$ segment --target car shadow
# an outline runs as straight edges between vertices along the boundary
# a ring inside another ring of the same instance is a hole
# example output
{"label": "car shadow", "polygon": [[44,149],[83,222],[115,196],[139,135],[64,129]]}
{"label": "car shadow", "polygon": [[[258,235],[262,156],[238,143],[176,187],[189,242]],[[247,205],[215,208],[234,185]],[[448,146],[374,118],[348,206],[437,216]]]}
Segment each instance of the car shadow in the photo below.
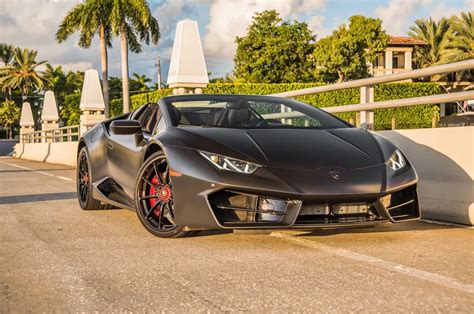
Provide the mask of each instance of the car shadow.
{"label": "car shadow", "polygon": [[436,230],[458,228],[462,228],[461,226],[449,225],[441,223],[430,223],[423,221],[410,221],[412,222],[398,223],[385,223],[373,226],[368,226],[348,228],[333,228],[329,229],[303,230],[295,236],[309,236],[324,237],[342,234],[388,233],[411,232],[420,232],[432,230]]}
{"label": "car shadow", "polygon": [[16,204],[34,202],[47,201],[58,200],[77,199],[76,192],[62,192],[58,193],[50,193],[34,194],[26,195],[4,196],[0,197],[0,205],[9,204]]}
{"label": "car shadow", "polygon": [[200,237],[213,236],[227,234],[229,234],[233,232],[232,230],[219,230],[215,229],[217,230],[201,230],[191,231],[187,236],[186,234],[185,238],[193,238]]}
{"label": "car shadow", "polygon": [[13,170],[1,170],[0,173],[11,173],[28,172],[33,172],[42,171],[46,172],[53,171],[63,171],[72,170],[68,168],[62,168],[64,169],[57,168],[59,169],[52,169],[36,170],[32,169],[32,170],[23,169]]}

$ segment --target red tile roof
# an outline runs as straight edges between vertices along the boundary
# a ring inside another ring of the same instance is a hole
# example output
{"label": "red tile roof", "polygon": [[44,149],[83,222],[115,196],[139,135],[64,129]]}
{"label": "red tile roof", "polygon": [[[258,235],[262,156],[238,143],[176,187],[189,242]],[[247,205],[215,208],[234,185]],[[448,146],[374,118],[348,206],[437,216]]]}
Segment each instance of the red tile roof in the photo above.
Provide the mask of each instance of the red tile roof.
{"label": "red tile roof", "polygon": [[391,45],[404,45],[411,46],[420,45],[424,45],[427,43],[423,40],[417,39],[409,37],[393,36],[389,36],[388,44]]}

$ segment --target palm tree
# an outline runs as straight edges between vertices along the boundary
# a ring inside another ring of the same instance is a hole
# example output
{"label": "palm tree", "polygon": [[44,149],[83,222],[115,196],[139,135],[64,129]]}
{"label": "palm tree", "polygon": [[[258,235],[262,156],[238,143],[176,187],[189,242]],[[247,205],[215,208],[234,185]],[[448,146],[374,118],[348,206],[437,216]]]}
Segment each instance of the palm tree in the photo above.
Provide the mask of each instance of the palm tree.
{"label": "palm tree", "polygon": [[460,17],[455,16],[451,18],[450,22],[454,35],[450,44],[449,47],[451,49],[450,56],[453,61],[457,61],[469,59],[474,58],[474,23],[473,12],[462,12]]}
{"label": "palm tree", "polygon": [[17,89],[21,91],[22,95],[26,98],[30,91],[42,89],[47,82],[43,72],[38,70],[38,67],[46,63],[46,61],[36,61],[37,51],[33,50],[16,48],[12,64],[0,68],[0,84],[5,92]]}
{"label": "palm tree", "polygon": [[144,75],[145,74],[139,75],[137,73],[133,73],[132,76],[133,76],[133,80],[135,81],[139,91],[145,91],[149,90],[149,86],[147,84],[152,82],[152,80]]}
{"label": "palm tree", "polygon": [[418,46],[415,50],[414,60],[421,67],[426,67],[446,63],[448,60],[448,48],[452,33],[448,20],[443,18],[437,22],[430,18],[428,19],[419,19],[415,21],[415,25],[410,28],[409,35],[414,38],[420,39],[426,42],[426,45]]}
{"label": "palm tree", "polygon": [[142,51],[140,42],[143,41],[149,46],[150,41],[156,45],[160,37],[158,21],[151,14],[150,9],[146,0],[112,0],[111,23],[112,31],[115,36],[120,36],[121,42],[122,81],[123,99],[123,109],[124,113],[129,112],[130,107],[129,88],[128,49],[137,54]]}
{"label": "palm tree", "polygon": [[9,45],[5,43],[0,43],[0,60],[5,66],[11,64],[11,63],[13,60],[15,49],[16,48],[12,45]]}
{"label": "palm tree", "polygon": [[90,48],[92,40],[96,33],[99,33],[102,76],[102,83],[106,117],[109,117],[109,95],[108,72],[108,64],[107,47],[112,47],[111,43],[112,39],[110,26],[111,0],[89,0],[76,5],[64,18],[60,25],[56,34],[56,40],[60,43],[64,42],[69,36],[76,32],[80,33],[78,45],[83,48]]}

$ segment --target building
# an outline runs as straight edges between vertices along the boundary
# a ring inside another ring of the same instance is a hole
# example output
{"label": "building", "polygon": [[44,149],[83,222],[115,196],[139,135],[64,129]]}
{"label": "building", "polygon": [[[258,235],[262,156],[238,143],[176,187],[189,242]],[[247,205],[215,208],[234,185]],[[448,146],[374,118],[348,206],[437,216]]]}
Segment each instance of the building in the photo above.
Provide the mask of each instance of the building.
{"label": "building", "polygon": [[374,76],[380,76],[390,74],[403,72],[412,70],[412,57],[414,48],[419,45],[426,45],[423,40],[416,39],[409,37],[393,36],[389,36],[388,44],[385,50],[379,54],[370,67],[370,73]]}

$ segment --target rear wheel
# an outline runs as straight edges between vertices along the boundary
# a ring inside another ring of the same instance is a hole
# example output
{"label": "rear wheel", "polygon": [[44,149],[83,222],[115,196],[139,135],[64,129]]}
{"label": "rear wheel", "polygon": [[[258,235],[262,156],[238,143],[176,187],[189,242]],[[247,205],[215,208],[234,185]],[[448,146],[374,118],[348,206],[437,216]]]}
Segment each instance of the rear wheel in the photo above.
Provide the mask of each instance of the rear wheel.
{"label": "rear wheel", "polygon": [[107,209],[111,207],[108,205],[103,205],[100,201],[96,200],[92,197],[92,183],[90,173],[91,168],[90,163],[88,152],[86,147],[83,147],[80,152],[78,157],[77,166],[77,174],[76,178],[77,184],[77,195],[80,206],[83,210],[90,210]]}
{"label": "rear wheel", "polygon": [[142,166],[137,179],[135,194],[135,198],[137,214],[139,219],[145,228],[151,233],[157,236],[167,238],[184,236],[188,234],[182,226],[178,226],[175,222],[174,209],[174,199],[173,190],[169,175],[169,168],[166,158],[162,152],[157,152],[149,157]]}

